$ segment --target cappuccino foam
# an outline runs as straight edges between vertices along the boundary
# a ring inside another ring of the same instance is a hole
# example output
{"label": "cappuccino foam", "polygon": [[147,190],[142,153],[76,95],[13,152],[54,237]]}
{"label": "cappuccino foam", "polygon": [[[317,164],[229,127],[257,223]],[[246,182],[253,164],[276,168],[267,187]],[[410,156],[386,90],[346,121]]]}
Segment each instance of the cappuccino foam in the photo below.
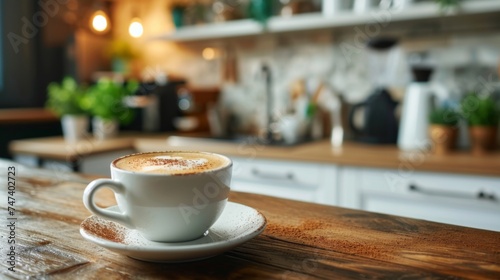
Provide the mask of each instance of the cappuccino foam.
{"label": "cappuccino foam", "polygon": [[212,154],[199,152],[157,152],[155,153],[148,153],[131,155],[119,159],[115,162],[115,166],[120,169],[135,172],[155,174],[168,174],[172,175],[183,174],[193,174],[213,170],[227,165],[229,161],[227,158]]}

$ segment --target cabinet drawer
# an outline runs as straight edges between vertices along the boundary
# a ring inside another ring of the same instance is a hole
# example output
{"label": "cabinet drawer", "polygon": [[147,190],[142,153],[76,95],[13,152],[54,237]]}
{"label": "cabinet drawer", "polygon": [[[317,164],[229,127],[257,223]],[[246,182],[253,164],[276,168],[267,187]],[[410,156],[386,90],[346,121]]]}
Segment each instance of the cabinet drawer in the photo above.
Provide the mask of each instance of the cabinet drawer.
{"label": "cabinet drawer", "polygon": [[364,210],[395,215],[428,220],[438,222],[478,228],[490,230],[500,231],[500,204],[487,201],[476,202],[465,199],[439,198],[429,196],[411,195],[369,192],[365,192],[361,197],[361,203]]}
{"label": "cabinet drawer", "polygon": [[235,181],[231,188],[236,191],[246,192],[266,195],[280,198],[284,198],[294,200],[310,202],[318,202],[318,196],[317,192],[313,189],[307,188],[291,188],[284,186],[277,186],[275,185],[271,186],[263,184],[245,181]]}
{"label": "cabinet drawer", "polygon": [[428,197],[448,199],[458,199],[484,201],[488,201],[494,203],[500,203],[500,178],[480,176],[423,172],[415,172],[407,174],[401,174],[396,170],[371,170],[363,169],[361,177],[361,189],[367,191],[386,192],[404,194],[411,194],[422,197]]}
{"label": "cabinet drawer", "polygon": [[428,220],[459,225],[500,231],[500,178],[493,177],[425,172],[417,172],[401,174],[397,170],[377,169],[360,169],[351,173],[352,182],[360,184],[348,190],[349,196],[344,196],[352,199],[353,203],[348,205],[365,210]]}
{"label": "cabinet drawer", "polygon": [[311,188],[316,188],[320,183],[322,169],[320,164],[296,163],[284,161],[279,161],[273,160],[271,161],[259,159],[232,158],[234,163],[233,170],[233,178],[236,180],[244,180],[252,182],[263,182],[278,185],[297,186]]}

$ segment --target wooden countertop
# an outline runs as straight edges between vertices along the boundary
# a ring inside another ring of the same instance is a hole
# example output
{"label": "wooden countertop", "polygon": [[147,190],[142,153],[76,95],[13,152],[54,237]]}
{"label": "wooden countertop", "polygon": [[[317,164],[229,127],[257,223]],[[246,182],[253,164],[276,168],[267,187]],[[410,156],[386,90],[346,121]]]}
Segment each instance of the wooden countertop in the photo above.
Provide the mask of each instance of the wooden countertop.
{"label": "wooden countertop", "polygon": [[20,109],[0,109],[0,124],[13,124],[24,123],[31,122],[29,123],[46,122],[52,121],[55,122],[60,120],[56,115],[49,111],[45,109],[41,108],[24,108]]}
{"label": "wooden countertop", "polygon": [[162,150],[199,150],[215,152],[232,156],[293,161],[300,161],[364,167],[400,169],[404,171],[415,170],[437,172],[444,172],[477,175],[500,176],[500,150],[484,156],[473,156],[469,151],[458,151],[452,154],[444,156],[438,156],[426,151],[405,152],[392,145],[372,145],[346,142],[341,148],[333,149],[327,140],[286,147],[261,145],[250,138],[246,141],[239,143],[226,142],[201,138],[170,136],[166,134],[127,134],[117,138],[103,141],[97,141],[91,138],[73,145],[66,144],[61,137],[55,137],[12,141],[10,145],[10,151],[14,154],[29,154],[47,158],[63,160],[77,158],[81,156],[113,150],[133,148],[140,152]]}
{"label": "wooden countertop", "polygon": [[[8,270],[9,265],[4,261],[0,278],[86,279],[162,279],[308,279],[413,278],[449,278],[496,279],[500,273],[500,232],[494,232],[328,206],[293,201],[252,194],[234,192],[230,196],[230,201],[241,203],[257,209],[266,217],[268,223],[264,233],[232,250],[206,260],[173,264],[138,261],[107,250],[84,239],[79,232],[80,222],[90,215],[82,203],[82,193],[89,179],[76,174],[28,168],[12,162],[0,160],[1,179],[6,183],[8,166],[15,167],[15,193],[0,192],[1,214],[4,224],[0,229],[1,237],[1,250],[4,254],[13,249],[15,253],[15,273]],[[112,193],[108,190],[101,190],[98,195],[97,203],[103,207],[115,204]],[[10,216],[8,210],[8,196],[15,198],[15,214]],[[7,226],[13,216],[17,218],[14,231]],[[9,244],[7,236],[15,238],[15,244]]]}
{"label": "wooden countertop", "polygon": [[329,141],[325,140],[286,147],[260,145],[250,139],[245,142],[234,144],[215,140],[209,141],[202,139],[179,137],[174,137],[155,139],[138,137],[135,142],[135,149],[141,152],[148,151],[175,149],[193,150],[201,150],[241,157],[254,157],[266,159],[289,160],[364,167],[402,169],[403,171],[414,170],[437,172],[463,173],[479,175],[500,176],[500,150],[484,156],[473,156],[467,151],[458,151],[452,154],[444,156],[438,156],[426,151],[403,152],[393,145],[373,145],[349,142],[345,143],[339,148],[333,148]]}
{"label": "wooden countertop", "polygon": [[28,154],[35,155],[39,157],[60,160],[75,160],[81,157],[101,153],[123,149],[129,149],[134,147],[134,137],[124,136],[118,137],[111,140],[97,140],[90,136],[88,138],[73,144],[68,143],[61,137],[50,137],[33,139],[19,140],[12,141],[9,145],[9,149],[11,153],[20,154]]}

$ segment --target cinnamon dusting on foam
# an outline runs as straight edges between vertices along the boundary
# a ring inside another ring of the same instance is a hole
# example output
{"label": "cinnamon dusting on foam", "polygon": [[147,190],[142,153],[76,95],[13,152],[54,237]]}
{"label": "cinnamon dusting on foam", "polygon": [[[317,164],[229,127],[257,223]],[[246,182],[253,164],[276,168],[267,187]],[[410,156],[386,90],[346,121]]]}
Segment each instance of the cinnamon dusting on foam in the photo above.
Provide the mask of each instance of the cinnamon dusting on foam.
{"label": "cinnamon dusting on foam", "polygon": [[227,164],[227,160],[221,157],[215,155],[199,153],[179,152],[174,153],[156,153],[133,155],[123,158],[116,162],[116,166],[121,169],[137,172],[156,174],[184,175],[198,173],[219,168]]}

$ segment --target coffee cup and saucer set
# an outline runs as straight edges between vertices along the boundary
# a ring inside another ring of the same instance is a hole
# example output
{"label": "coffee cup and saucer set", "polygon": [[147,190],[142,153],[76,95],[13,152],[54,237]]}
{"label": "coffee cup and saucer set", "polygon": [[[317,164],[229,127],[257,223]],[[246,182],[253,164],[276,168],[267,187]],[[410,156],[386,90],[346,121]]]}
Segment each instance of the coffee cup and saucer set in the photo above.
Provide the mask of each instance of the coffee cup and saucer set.
{"label": "coffee cup and saucer set", "polygon": [[[112,179],[98,179],[91,182],[86,188],[83,195],[84,206],[94,214],[81,222],[80,233],[85,239],[112,251],[140,260],[154,262],[181,262],[198,260],[211,257],[232,249],[246,242],[260,234],[266,226],[266,219],[260,212],[248,206],[228,201],[232,170],[232,161],[226,156],[204,152],[168,151],[133,154],[116,159],[110,165]],[[115,194],[117,205],[106,208],[97,207],[93,197],[100,188],[110,188]]]}

